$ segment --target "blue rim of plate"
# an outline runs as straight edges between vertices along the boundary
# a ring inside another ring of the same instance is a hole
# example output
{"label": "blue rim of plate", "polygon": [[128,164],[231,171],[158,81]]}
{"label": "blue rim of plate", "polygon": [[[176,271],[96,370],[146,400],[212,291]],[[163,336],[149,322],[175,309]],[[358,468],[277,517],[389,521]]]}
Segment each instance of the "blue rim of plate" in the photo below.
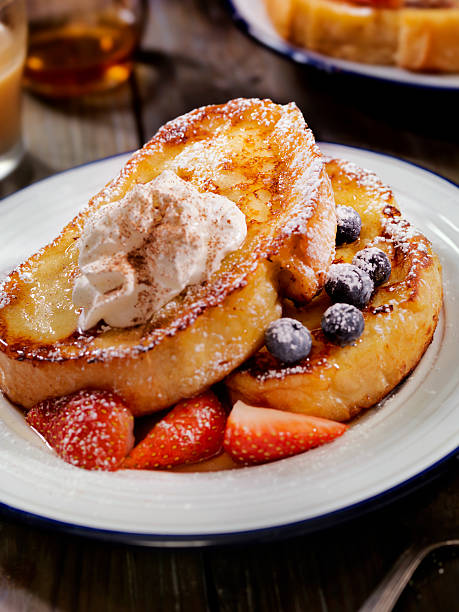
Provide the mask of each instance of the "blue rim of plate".
{"label": "blue rim of plate", "polygon": [[459,447],[418,474],[381,493],[341,509],[317,517],[276,526],[244,531],[225,533],[171,535],[150,533],[124,532],[94,528],[52,519],[12,507],[0,502],[0,515],[10,516],[32,525],[88,538],[140,546],[176,548],[197,547],[237,544],[260,541],[270,541],[303,535],[333,527],[373,511],[378,510],[419,489],[441,475],[443,466],[453,459],[458,460]]}
{"label": "blue rim of plate", "polygon": [[[184,547],[199,547],[237,544],[253,541],[269,541],[307,534],[335,526],[386,506],[424,486],[441,474],[446,463],[454,458],[459,459],[459,445],[443,457],[418,473],[392,487],[375,495],[345,507],[316,517],[275,526],[228,533],[185,534],[157,534],[149,532],[143,533],[100,529],[53,519],[16,508],[0,501],[0,516],[4,515],[35,526],[79,536],[140,546],[179,548]],[[317,145],[337,145],[392,159],[420,169],[450,184],[459,189],[459,184],[419,164],[399,158],[393,155],[356,146],[332,141],[319,141]],[[37,181],[16,192],[23,191],[52,177],[103,161],[129,155],[133,151],[128,151],[89,161],[68,169],[60,171]]]}
{"label": "blue rim of plate", "polygon": [[343,68],[334,64],[334,58],[327,56],[298,47],[280,39],[275,39],[263,32],[241,14],[234,0],[223,0],[229,11],[234,22],[241,31],[257,43],[283,57],[300,65],[310,66],[316,69],[332,74],[346,75],[388,83],[396,85],[420,89],[448,91],[459,91],[459,84],[453,85],[439,83],[435,84],[408,81],[365,73],[358,70]]}

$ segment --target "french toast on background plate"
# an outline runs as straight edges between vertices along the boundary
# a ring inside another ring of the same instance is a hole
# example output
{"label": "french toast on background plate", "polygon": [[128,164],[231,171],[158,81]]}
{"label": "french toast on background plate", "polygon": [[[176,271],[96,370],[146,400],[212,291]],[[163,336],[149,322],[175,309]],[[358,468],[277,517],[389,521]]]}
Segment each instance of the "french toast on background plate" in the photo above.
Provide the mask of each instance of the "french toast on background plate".
{"label": "french toast on background plate", "polygon": [[[321,289],[335,250],[336,218],[332,191],[319,150],[296,105],[280,106],[269,101],[236,99],[220,106],[202,107],[164,125],[145,147],[133,155],[124,168],[54,240],[12,272],[0,289],[0,387],[10,400],[27,408],[47,398],[58,397],[88,387],[113,390],[125,399],[134,415],[153,412],[198,393],[224,377],[262,345],[265,327],[281,313],[279,292],[308,301]],[[77,244],[85,221],[100,207],[121,200],[135,184],[149,182],[165,170],[170,170],[202,192],[218,193],[234,201],[247,218],[247,236],[242,246],[224,259],[221,267],[206,283],[190,286],[162,308],[145,324],[123,329],[99,325],[83,333],[78,330],[78,310],[72,301],[72,288],[79,275]]]}
{"label": "french toast on background plate", "polygon": [[413,71],[450,72],[459,72],[459,4],[457,0],[418,0],[407,2],[400,0],[264,0],[271,20],[281,36],[295,44],[326,55],[347,60],[371,64],[394,65]]}

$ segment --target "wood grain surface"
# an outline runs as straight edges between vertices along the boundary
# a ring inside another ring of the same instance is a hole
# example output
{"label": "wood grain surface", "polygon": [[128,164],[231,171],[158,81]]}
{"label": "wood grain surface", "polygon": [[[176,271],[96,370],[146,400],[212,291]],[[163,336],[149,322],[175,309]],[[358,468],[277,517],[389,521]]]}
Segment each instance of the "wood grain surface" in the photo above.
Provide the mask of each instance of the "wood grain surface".
{"label": "wood grain surface", "polygon": [[[195,107],[241,96],[269,97],[279,102],[297,101],[318,139],[348,144],[396,155],[431,169],[459,183],[459,97],[457,93],[424,91],[416,88],[401,88],[357,78],[326,74],[292,64],[255,44],[235,28],[222,1],[214,0],[150,0],[134,75],[126,85],[111,93],[58,103],[24,94],[24,136],[27,152],[24,162],[0,187],[2,197],[32,182],[69,167],[139,147],[164,122]],[[455,457],[436,470],[431,481],[388,505],[336,526],[311,534],[217,548],[178,550],[131,547],[55,532],[6,514],[0,518],[0,612],[98,611],[216,611],[226,612],[315,611],[344,612],[357,610],[408,544],[419,538],[459,537],[459,476]],[[459,610],[459,561],[457,549],[437,551],[422,564],[396,606],[397,611]]]}

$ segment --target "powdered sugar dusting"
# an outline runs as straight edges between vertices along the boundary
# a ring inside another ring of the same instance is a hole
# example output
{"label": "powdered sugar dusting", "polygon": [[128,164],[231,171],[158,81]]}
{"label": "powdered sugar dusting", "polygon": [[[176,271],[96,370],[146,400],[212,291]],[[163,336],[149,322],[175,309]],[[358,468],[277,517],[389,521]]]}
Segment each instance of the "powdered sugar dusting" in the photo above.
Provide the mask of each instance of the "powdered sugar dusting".
{"label": "powdered sugar dusting", "polygon": [[[410,243],[413,238],[420,235],[420,232],[413,227],[407,220],[401,217],[391,217],[383,222],[384,231],[391,239],[394,243],[395,247],[401,250],[402,252],[407,253],[410,248]],[[389,214],[392,210],[384,209],[382,213]]]}
{"label": "powdered sugar dusting", "polygon": [[27,414],[27,422],[39,432],[49,444],[68,463],[88,469],[116,470],[133,445],[133,418],[120,398],[109,392],[84,390],[72,395],[44,402],[33,407]]}
{"label": "powdered sugar dusting", "polygon": [[[358,265],[368,272],[371,277],[378,268],[378,264],[377,257],[382,251],[376,247],[369,247],[364,250],[357,253],[356,257],[358,257]],[[355,261],[355,257],[353,261]]]}
{"label": "powdered sugar dusting", "polygon": [[[346,175],[347,179],[356,184],[354,185],[367,190],[371,194],[383,200],[391,201],[393,198],[393,194],[390,187],[382,183],[381,179],[373,172],[369,170],[360,167],[354,163],[346,160],[339,160],[339,165],[340,167]],[[329,161],[329,157],[325,159]]]}
{"label": "powdered sugar dusting", "polygon": [[0,285],[0,309],[4,308],[6,306],[10,303],[11,298],[11,294],[9,294],[5,290],[6,285],[7,285],[11,282],[11,278],[10,276],[6,276]]}
{"label": "powdered sugar dusting", "polygon": [[335,284],[344,278],[351,291],[358,290],[361,286],[361,277],[355,266],[347,263],[341,264],[332,264],[329,269],[327,277],[327,282]]}
{"label": "powdered sugar dusting", "polygon": [[355,211],[356,210],[351,207],[347,206],[338,206],[337,209],[337,215],[339,220],[343,222],[348,222],[353,219],[355,215]]}

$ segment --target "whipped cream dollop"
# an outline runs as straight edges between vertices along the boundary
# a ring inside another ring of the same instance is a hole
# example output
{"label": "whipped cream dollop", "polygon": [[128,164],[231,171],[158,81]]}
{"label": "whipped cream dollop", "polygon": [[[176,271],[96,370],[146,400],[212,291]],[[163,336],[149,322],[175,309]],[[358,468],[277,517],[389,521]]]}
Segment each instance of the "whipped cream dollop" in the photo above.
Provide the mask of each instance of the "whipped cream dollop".
{"label": "whipped cream dollop", "polygon": [[241,246],[247,232],[245,216],[233,202],[226,197],[210,193],[200,193],[194,186],[178,177],[174,172],[166,170],[149,183],[136,185],[119,201],[103,206],[87,219],[78,243],[80,275],[76,280],[73,291],[73,302],[80,310],[79,329],[87,330],[101,320],[112,327],[128,327],[146,322],[155,312],[190,285],[200,283],[209,278],[219,268],[224,257]]}

